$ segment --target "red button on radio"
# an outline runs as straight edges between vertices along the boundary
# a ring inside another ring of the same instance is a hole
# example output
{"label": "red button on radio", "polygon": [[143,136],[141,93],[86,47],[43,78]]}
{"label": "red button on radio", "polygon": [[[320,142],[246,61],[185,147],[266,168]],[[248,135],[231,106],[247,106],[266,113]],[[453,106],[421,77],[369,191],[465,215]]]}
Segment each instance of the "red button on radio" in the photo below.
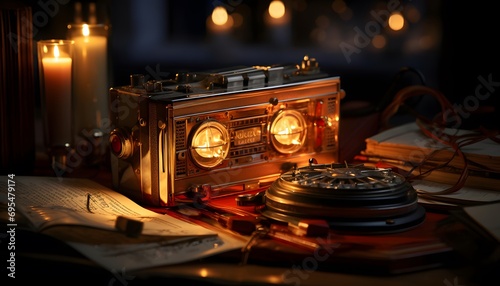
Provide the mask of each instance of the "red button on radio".
{"label": "red button on radio", "polygon": [[120,129],[115,129],[110,133],[110,137],[109,139],[111,151],[112,151],[114,155],[118,157],[118,158],[125,159],[131,156],[133,152],[132,143],[131,144],[132,141],[128,135],[128,133]]}

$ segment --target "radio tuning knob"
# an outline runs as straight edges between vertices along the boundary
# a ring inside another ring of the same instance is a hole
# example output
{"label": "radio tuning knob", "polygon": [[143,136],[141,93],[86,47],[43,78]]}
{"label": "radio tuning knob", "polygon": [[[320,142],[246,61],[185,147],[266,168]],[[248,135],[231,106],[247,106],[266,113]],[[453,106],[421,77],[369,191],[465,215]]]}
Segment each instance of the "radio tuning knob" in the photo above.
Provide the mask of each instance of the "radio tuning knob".
{"label": "radio tuning knob", "polygon": [[303,58],[300,68],[300,72],[303,74],[314,74],[319,73],[319,64],[315,58],[312,58],[307,55]]}
{"label": "radio tuning knob", "polygon": [[144,75],[142,74],[134,74],[130,75],[130,86],[133,87],[143,87],[144,81]]}
{"label": "radio tuning knob", "polygon": [[311,158],[307,161],[309,161],[309,166],[312,166],[318,164],[318,162],[315,158]]}
{"label": "radio tuning knob", "polygon": [[273,97],[269,99],[269,103],[273,105],[274,106],[276,106],[277,105],[279,101],[278,98],[274,97]]}
{"label": "radio tuning knob", "polygon": [[146,91],[149,92],[160,92],[163,90],[162,83],[162,82],[154,80],[150,80],[143,84],[143,85]]}
{"label": "radio tuning knob", "polygon": [[176,86],[175,90],[179,92],[186,93],[191,93],[192,91],[192,89],[190,85],[188,84],[180,84]]}

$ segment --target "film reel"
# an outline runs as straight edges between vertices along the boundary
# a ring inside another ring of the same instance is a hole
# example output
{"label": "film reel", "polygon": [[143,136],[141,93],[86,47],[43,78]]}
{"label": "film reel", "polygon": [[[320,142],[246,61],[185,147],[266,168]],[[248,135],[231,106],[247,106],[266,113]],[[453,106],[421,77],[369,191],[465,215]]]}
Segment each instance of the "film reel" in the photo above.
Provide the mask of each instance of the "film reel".
{"label": "film reel", "polygon": [[308,166],[294,169],[283,174],[266,190],[264,200],[265,204],[261,213],[266,217],[278,221],[296,223],[303,219],[323,219],[327,221],[332,229],[343,232],[367,233],[371,234],[376,233],[399,232],[417,226],[425,220],[425,209],[418,204],[416,191],[405,178],[389,169],[378,169],[366,167],[362,165],[350,166],[335,164],[312,164]]}

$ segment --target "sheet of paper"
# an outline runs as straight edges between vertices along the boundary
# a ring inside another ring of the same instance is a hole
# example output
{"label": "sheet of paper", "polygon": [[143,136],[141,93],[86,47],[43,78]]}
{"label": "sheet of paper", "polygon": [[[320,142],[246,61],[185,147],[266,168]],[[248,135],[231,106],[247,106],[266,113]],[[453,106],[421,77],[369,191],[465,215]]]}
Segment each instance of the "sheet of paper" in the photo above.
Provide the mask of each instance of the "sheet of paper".
{"label": "sheet of paper", "polygon": [[487,231],[500,243],[500,222],[498,219],[498,214],[500,214],[500,203],[489,204],[476,206],[465,207],[464,210],[473,220]]}
{"label": "sheet of paper", "polygon": [[104,267],[110,271],[117,274],[124,274],[136,270],[144,269],[157,266],[177,264],[199,259],[220,253],[243,248],[246,242],[241,239],[237,239],[227,234],[219,233],[219,236],[197,237],[187,240],[180,240],[176,242],[170,241],[167,243],[146,243],[130,245],[103,244],[99,245],[91,245],[83,243],[68,243],[73,247],[78,250],[86,256]]}
{"label": "sheet of paper", "polygon": [[[25,215],[39,231],[49,226],[60,224],[67,225],[84,225],[102,229],[115,230],[115,221],[118,216],[124,216],[144,222],[142,234],[149,235],[172,236],[194,236],[217,235],[217,233],[201,226],[151,211],[139,205],[125,196],[88,179],[45,177],[15,176],[15,197],[16,209]],[[1,188],[2,195],[0,201],[7,202],[7,188]],[[2,176],[0,180],[3,186],[7,185],[7,176]]]}
{"label": "sheet of paper", "polygon": [[[475,202],[491,202],[500,201],[500,192],[498,191],[474,188],[465,186],[453,193],[445,195],[438,195],[440,197],[464,201]],[[452,186],[450,185],[436,182],[421,180],[416,180],[412,182],[412,186],[417,190],[422,190],[430,194],[438,192],[445,190]]]}
{"label": "sheet of paper", "polygon": [[[414,148],[423,149],[427,148],[438,149],[445,148],[451,150],[449,147],[430,138],[423,133],[415,122],[410,122],[384,131],[366,139],[366,143],[377,145],[384,145],[395,146],[401,148]],[[481,155],[493,158],[498,160],[500,147],[499,144],[490,139],[485,139],[469,145],[465,145],[462,149],[463,152],[472,155]],[[473,131],[461,129],[455,129],[448,128],[441,130],[444,134],[460,136],[467,134],[473,134]]]}
{"label": "sheet of paper", "polygon": [[[16,209],[24,214],[40,230],[46,229],[46,233],[60,238],[59,234],[69,231],[77,233],[82,230],[73,228],[74,225],[84,225],[106,230],[111,230],[115,232],[105,232],[105,239],[97,243],[93,240],[89,240],[88,232],[82,235],[76,234],[83,239],[74,240],[70,239],[64,241],[82,254],[118,276],[124,278],[123,273],[130,271],[163,265],[167,265],[186,262],[229,251],[241,249],[247,242],[245,237],[237,238],[228,234],[220,232],[164,214],[160,214],[149,210],[137,204],[123,195],[88,179],[43,177],[15,176],[15,197]],[[143,234],[165,237],[164,239],[130,241],[113,239],[112,235],[117,233],[114,227],[115,220],[118,215],[129,217],[144,222]],[[1,202],[7,203],[7,188],[1,188]],[[2,184],[7,186],[7,178],[0,178]],[[60,223],[61,227],[46,228]]]}
{"label": "sheet of paper", "polygon": [[[425,134],[421,131],[416,122],[411,122],[381,132],[365,140],[366,144],[366,149],[360,153],[369,156],[378,156],[400,161],[416,163],[422,163],[424,159],[426,163],[439,165],[446,164],[445,166],[461,170],[464,166],[464,162],[462,157],[455,154],[455,150],[448,144],[444,144]],[[469,163],[468,168],[479,175],[497,177],[500,172],[500,144],[471,130],[445,128],[444,130],[433,130],[434,135],[442,139],[446,139],[445,135],[449,135],[453,137],[466,135],[470,138],[482,138],[482,140],[472,141],[468,142],[463,138],[456,143],[460,142],[460,149],[466,156]]]}

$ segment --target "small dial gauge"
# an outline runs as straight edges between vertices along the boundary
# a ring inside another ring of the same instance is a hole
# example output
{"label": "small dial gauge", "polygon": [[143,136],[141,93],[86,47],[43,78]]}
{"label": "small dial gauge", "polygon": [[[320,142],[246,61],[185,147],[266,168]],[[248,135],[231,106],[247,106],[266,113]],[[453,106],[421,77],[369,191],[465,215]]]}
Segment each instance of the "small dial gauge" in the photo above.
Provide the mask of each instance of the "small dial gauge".
{"label": "small dial gauge", "polygon": [[295,153],[302,148],[305,142],[307,133],[307,127],[306,122],[302,114],[295,110],[282,110],[275,115],[270,126],[271,141],[274,148],[280,153],[287,154]]}
{"label": "small dial gauge", "polygon": [[195,163],[204,168],[213,168],[220,164],[227,156],[230,144],[230,139],[228,131],[224,125],[214,120],[207,120],[203,122],[192,131],[190,142],[190,153]]}

